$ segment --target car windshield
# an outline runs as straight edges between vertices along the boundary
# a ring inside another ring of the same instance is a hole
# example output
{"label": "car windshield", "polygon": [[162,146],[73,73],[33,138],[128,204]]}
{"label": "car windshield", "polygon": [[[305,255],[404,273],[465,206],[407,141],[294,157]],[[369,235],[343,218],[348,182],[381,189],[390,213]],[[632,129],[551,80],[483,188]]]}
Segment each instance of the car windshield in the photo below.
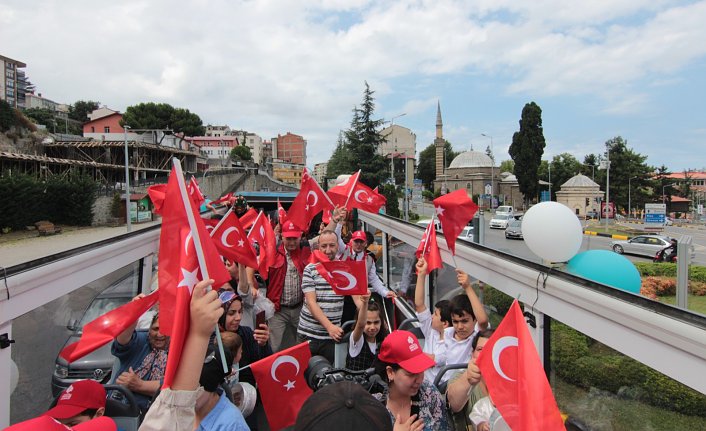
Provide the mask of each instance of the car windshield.
{"label": "car windshield", "polygon": [[508,227],[520,227],[521,225],[521,221],[517,220],[514,220],[509,222]]}
{"label": "car windshield", "polygon": [[510,217],[508,215],[500,214],[493,217],[497,220],[506,220]]}
{"label": "car windshield", "polygon": [[82,327],[96,318],[130,301],[130,298],[126,297],[118,297],[116,298],[98,298],[94,300],[86,311],[80,322],[79,326]]}

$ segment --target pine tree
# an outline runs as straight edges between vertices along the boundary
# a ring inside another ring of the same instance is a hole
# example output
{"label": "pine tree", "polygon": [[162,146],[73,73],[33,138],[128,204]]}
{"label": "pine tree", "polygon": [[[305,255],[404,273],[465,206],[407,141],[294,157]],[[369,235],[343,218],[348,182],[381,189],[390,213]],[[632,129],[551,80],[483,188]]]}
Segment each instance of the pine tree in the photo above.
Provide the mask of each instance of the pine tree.
{"label": "pine tree", "polygon": [[541,109],[535,102],[529,102],[523,108],[520,123],[520,130],[514,133],[512,143],[509,150],[510,156],[515,163],[515,167],[514,171],[517,178],[520,191],[523,194],[526,205],[537,195],[538,187],[538,169],[540,165],[542,156],[546,145],[542,126]]}

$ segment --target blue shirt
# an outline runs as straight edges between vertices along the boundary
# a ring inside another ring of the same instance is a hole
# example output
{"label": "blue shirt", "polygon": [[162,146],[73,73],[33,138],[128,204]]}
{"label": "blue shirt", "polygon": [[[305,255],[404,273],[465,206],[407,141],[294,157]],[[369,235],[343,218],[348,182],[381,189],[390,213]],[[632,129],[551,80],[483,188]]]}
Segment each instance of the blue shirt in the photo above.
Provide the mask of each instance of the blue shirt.
{"label": "blue shirt", "polygon": [[[111,353],[120,360],[120,366],[117,375],[112,376],[113,381],[117,379],[119,375],[126,371],[131,367],[136,370],[141,366],[144,359],[152,350],[148,340],[148,332],[144,331],[134,331],[129,342],[124,345],[119,344],[116,339],[112,344]],[[134,393],[136,399],[141,410],[146,410],[152,397],[137,393]],[[157,378],[153,377],[148,373],[143,380],[163,380],[163,375]]]}
{"label": "blue shirt", "polygon": [[220,398],[218,402],[205,418],[199,423],[198,431],[209,431],[213,430],[218,431],[251,431],[240,411],[236,406],[227,399],[224,392],[219,390],[220,394]]}

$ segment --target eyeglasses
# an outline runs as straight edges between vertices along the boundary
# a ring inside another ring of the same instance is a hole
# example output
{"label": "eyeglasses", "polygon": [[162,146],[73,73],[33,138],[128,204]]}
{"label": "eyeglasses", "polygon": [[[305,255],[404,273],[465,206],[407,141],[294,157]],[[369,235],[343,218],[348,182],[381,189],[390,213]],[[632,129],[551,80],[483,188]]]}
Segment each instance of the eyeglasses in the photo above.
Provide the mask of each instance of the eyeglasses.
{"label": "eyeglasses", "polygon": [[240,300],[240,296],[234,292],[232,291],[226,290],[228,291],[224,291],[219,294],[219,298],[223,304],[230,302],[234,300]]}

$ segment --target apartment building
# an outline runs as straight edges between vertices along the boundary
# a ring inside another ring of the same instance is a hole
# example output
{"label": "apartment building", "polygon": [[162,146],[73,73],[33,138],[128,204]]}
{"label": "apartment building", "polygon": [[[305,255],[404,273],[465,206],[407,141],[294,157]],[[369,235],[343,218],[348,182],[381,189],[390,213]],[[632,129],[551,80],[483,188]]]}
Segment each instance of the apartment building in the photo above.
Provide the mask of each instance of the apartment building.
{"label": "apartment building", "polygon": [[23,83],[26,83],[26,78],[23,71],[18,70],[27,67],[25,63],[0,55],[0,73],[3,73],[0,77],[0,99],[5,101],[15,108],[25,108],[25,89]]}
{"label": "apartment building", "polygon": [[273,159],[281,160],[281,161],[293,164],[306,165],[306,149],[307,141],[301,136],[288,132],[284,135],[278,134],[277,138],[272,138],[272,155]]}

